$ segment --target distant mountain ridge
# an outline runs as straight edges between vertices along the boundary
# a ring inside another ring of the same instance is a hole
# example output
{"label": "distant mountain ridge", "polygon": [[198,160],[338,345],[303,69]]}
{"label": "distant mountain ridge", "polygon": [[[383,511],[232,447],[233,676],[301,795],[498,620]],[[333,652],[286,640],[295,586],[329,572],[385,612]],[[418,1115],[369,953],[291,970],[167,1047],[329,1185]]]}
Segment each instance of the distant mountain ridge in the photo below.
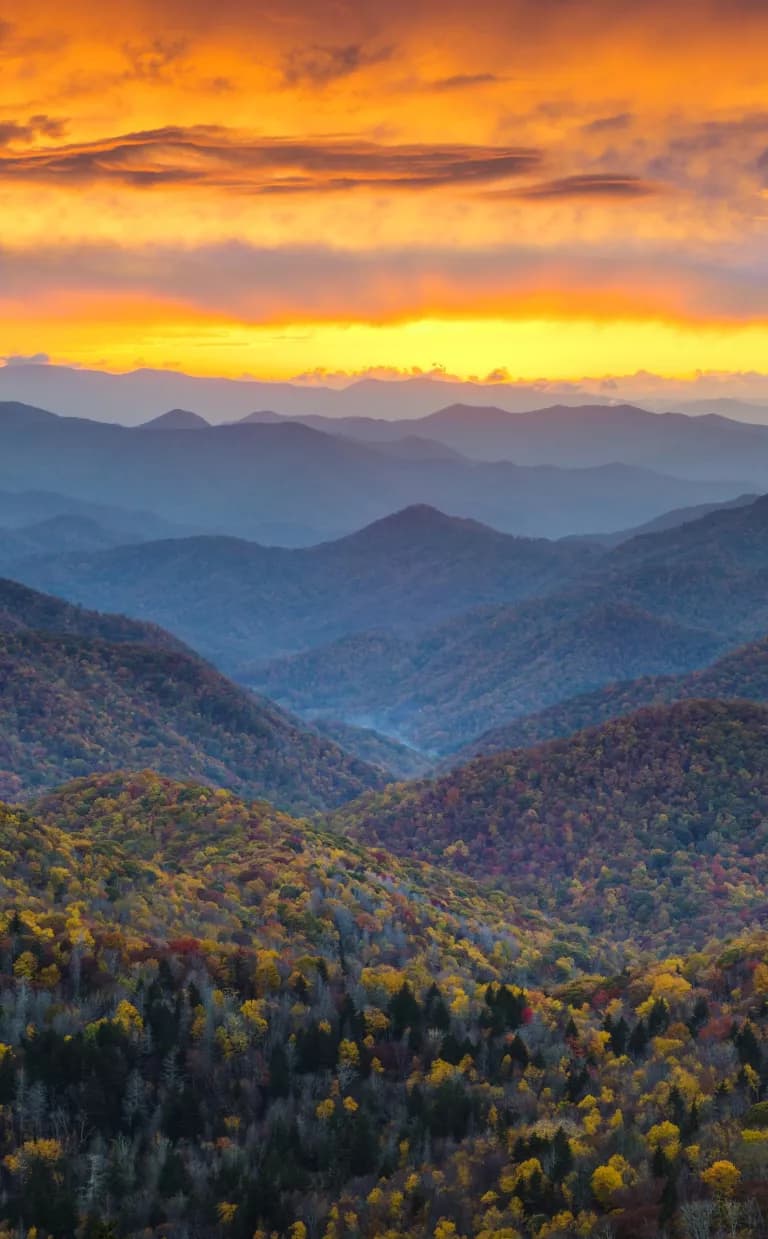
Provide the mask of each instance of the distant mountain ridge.
{"label": "distant mountain ridge", "polygon": [[[519,535],[557,537],[572,533],[613,530],[644,522],[673,507],[731,499],[750,488],[727,469],[724,449],[719,470],[710,470],[708,479],[682,479],[632,463],[604,463],[572,468],[556,464],[536,466],[499,461],[475,462],[461,456],[461,445],[414,451],[413,443],[384,449],[337,434],[338,426],[321,431],[298,421],[188,428],[133,429],[76,418],[61,418],[0,404],[0,488],[64,491],[90,503],[148,509],[169,522],[270,542],[275,529],[299,545],[338,537],[410,504],[429,504]],[[743,454],[747,474],[762,470],[760,450],[753,446]],[[686,451],[678,463],[688,469]]]}
{"label": "distant mountain ridge", "polygon": [[607,403],[611,400],[567,384],[519,385],[446,381],[427,377],[415,377],[392,382],[368,377],[341,388],[294,383],[197,377],[169,371],[142,369],[122,374],[53,365],[19,364],[0,368],[0,399],[39,404],[67,416],[97,418],[132,425],[176,407],[189,408],[218,423],[240,419],[257,409],[275,410],[286,415],[322,414],[336,417],[363,413],[376,417],[413,418],[424,415],[445,404],[462,399],[478,403],[498,403],[516,412],[552,403],[554,393],[564,393],[575,402]]}
{"label": "distant mountain ridge", "polygon": [[[746,424],[715,413],[694,417],[678,412],[657,413],[629,404],[548,405],[514,412],[494,406],[457,403],[408,422],[408,433],[438,442],[476,461],[510,461],[527,466],[592,467],[620,462],[693,480],[742,478],[765,487],[768,483],[768,425]],[[297,419],[313,428],[368,443],[389,442],[402,433],[402,423],[368,417],[332,419],[315,414]]]}
{"label": "distant mountain ridge", "polygon": [[188,527],[167,521],[151,512],[94,503],[52,491],[30,490],[0,490],[0,530],[15,530],[62,518],[78,518],[93,522],[104,530],[119,536],[122,542],[135,542],[187,536],[200,532],[195,526]]}

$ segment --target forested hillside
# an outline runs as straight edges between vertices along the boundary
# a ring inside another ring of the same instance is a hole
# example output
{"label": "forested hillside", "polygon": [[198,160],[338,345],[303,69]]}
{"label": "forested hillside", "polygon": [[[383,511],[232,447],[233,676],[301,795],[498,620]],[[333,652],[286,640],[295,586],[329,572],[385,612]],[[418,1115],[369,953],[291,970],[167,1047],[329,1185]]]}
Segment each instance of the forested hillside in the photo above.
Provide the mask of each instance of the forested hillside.
{"label": "forested hillside", "polygon": [[150,767],[170,775],[191,776],[253,795],[262,795],[297,811],[331,806],[383,781],[382,772],[345,754],[336,744],[291,718],[272,704],[236,686],[161,629],[124,618],[88,612],[10,582],[0,582],[0,794],[11,799],[78,775],[121,767],[136,769]]}
{"label": "forested hillside", "polygon": [[623,942],[665,951],[695,948],[763,923],[768,911],[764,874],[768,858],[768,707],[742,702],[693,701],[648,710],[540,747],[478,759],[435,781],[397,785],[349,806],[334,819],[338,828],[371,845],[384,845],[401,855],[448,861],[459,871],[492,881],[532,906]]}
{"label": "forested hillside", "polygon": [[4,887],[0,929],[0,1074],[3,1210],[8,1235],[20,1228],[58,1237],[194,1233],[212,1239],[265,1233],[302,1236],[473,1235],[496,1239],[599,1234],[606,1223],[619,1237],[654,1236],[664,1226],[692,1228],[723,1213],[748,1234],[760,1234],[766,1160],[764,1105],[757,1103],[766,1073],[768,939],[754,935],[729,948],[581,976],[576,961],[589,940],[463,879],[314,831],[261,805],[247,806],[229,794],[143,775],[82,780],[26,810],[0,808]]}
{"label": "forested hillside", "polygon": [[365,720],[430,752],[447,752],[476,736],[490,725],[637,672],[667,673],[687,670],[707,662],[723,648],[723,638],[709,631],[656,616],[633,605],[609,599],[605,590],[605,600],[586,608],[581,597],[542,599],[512,607],[485,608],[470,612],[409,640],[386,630],[364,633],[241,673],[246,681],[292,710],[336,714],[351,720]]}
{"label": "forested hillside", "polygon": [[744,699],[768,703],[768,637],[739,648],[716,661],[712,666],[681,676],[644,677],[635,681],[619,681],[595,692],[580,695],[496,729],[491,729],[445,760],[448,764],[459,765],[475,756],[528,746],[547,740],[569,735],[576,731],[628,714],[644,706],[695,698]]}

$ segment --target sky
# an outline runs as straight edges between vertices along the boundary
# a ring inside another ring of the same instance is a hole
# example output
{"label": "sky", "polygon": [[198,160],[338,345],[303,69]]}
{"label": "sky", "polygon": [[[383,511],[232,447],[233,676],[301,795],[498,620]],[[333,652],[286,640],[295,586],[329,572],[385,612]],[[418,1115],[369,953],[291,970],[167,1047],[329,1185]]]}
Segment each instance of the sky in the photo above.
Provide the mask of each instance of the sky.
{"label": "sky", "polygon": [[707,370],[736,374],[768,371],[768,7],[763,0],[471,0],[263,0],[145,0],[14,3],[0,2],[0,357],[47,355],[57,362],[126,371],[142,364],[196,373],[269,378],[444,370],[463,377],[560,380],[648,371],[682,378]]}

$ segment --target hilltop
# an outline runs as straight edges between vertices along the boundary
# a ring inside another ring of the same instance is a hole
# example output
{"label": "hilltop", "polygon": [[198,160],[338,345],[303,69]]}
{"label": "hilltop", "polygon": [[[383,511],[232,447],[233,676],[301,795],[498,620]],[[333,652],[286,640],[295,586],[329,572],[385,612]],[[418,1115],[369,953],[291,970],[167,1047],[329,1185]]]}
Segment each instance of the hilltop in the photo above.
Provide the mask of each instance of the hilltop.
{"label": "hilltop", "polygon": [[31,584],[102,609],[123,611],[162,623],[227,669],[237,670],[238,664],[300,649],[367,628],[389,624],[406,632],[480,604],[523,599],[561,584],[593,562],[596,553],[590,548],[515,537],[470,520],[451,517],[426,505],[414,505],[380,520],[347,537],[311,548],[290,550],[225,538],[194,538],[167,540],[100,553],[36,558],[15,566],[17,573]]}

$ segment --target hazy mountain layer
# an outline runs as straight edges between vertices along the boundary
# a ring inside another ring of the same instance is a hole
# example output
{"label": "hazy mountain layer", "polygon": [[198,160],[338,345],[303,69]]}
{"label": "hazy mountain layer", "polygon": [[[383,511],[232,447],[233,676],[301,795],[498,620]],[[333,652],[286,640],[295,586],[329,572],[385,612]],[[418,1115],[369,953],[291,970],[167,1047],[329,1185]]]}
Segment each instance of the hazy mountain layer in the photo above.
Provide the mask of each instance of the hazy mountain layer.
{"label": "hazy mountain layer", "polygon": [[515,538],[470,521],[455,519],[423,506],[399,512],[345,539],[307,549],[268,548],[234,539],[197,538],[118,548],[113,552],[49,558],[15,564],[16,575],[34,585],[102,609],[117,610],[159,621],[226,668],[318,644],[376,624],[407,631],[485,603],[514,601],[545,592],[582,572],[597,556],[592,548]]}
{"label": "hazy mountain layer", "polygon": [[421,747],[444,752],[473,740],[476,735],[615,680],[693,670],[730,648],[768,632],[768,500],[762,499],[746,507],[712,513],[688,525],[635,538],[601,557],[574,584],[512,607],[496,607],[468,613],[408,641],[391,632],[371,631],[253,671],[248,678],[261,689],[297,710],[323,710],[394,733]]}
{"label": "hazy mountain layer", "polygon": [[[237,536],[304,543],[345,534],[405,506],[424,503],[518,534],[557,537],[572,533],[609,531],[642,523],[674,507],[727,500],[749,489],[744,474],[731,470],[723,453],[717,470],[708,470],[705,480],[681,480],[668,474],[670,454],[660,473],[620,462],[619,453],[608,463],[586,468],[534,467],[505,462],[474,463],[458,457],[422,458],[416,453],[397,455],[295,422],[158,430],[130,429],[79,419],[64,419],[16,404],[0,405],[0,488],[53,489],[96,503],[146,508],[171,521]],[[761,459],[756,447],[745,454],[755,466]]]}

